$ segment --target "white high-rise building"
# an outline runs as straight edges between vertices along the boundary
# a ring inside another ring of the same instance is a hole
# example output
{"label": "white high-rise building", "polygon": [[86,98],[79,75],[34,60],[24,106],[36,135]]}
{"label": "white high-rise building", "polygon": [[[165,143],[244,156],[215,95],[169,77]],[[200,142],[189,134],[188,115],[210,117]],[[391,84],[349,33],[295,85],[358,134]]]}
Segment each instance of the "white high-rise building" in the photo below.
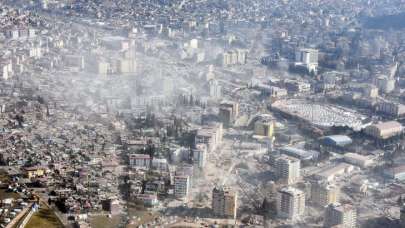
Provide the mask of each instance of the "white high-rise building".
{"label": "white high-rise building", "polygon": [[248,51],[249,50],[243,49],[234,49],[236,50],[232,50],[224,52],[222,56],[222,65],[225,66],[235,65],[240,64],[242,65],[247,63]]}
{"label": "white high-rise building", "polygon": [[219,84],[217,80],[213,79],[209,81],[209,85],[210,95],[211,98],[217,99],[221,98],[222,94],[222,88]]}
{"label": "white high-rise building", "polygon": [[11,78],[13,74],[13,66],[12,61],[7,60],[5,61],[0,62],[0,77],[5,80],[7,80]]}
{"label": "white high-rise building", "polygon": [[304,48],[300,49],[296,52],[296,61],[298,62],[302,62],[302,63],[307,65],[312,64],[318,64],[318,50],[314,49]]}
{"label": "white high-rise building", "polygon": [[319,51],[316,49],[304,48],[300,48],[302,49],[297,50],[295,54],[295,57],[296,65],[301,65],[305,67],[309,72],[317,72],[318,64],[318,59]]}
{"label": "white high-rise building", "polygon": [[245,64],[247,63],[248,51],[249,50],[243,49],[238,49],[236,50],[237,54],[237,60],[238,64]]}
{"label": "white high-rise building", "polygon": [[279,190],[279,194],[277,206],[277,213],[279,217],[294,220],[298,219],[298,218],[304,214],[305,210],[305,193],[302,191],[298,189],[291,187],[286,187]]}
{"label": "white high-rise building", "polygon": [[357,212],[355,208],[351,205],[349,204],[344,204],[344,205],[337,203],[333,204],[331,204],[327,206],[325,210],[325,214],[324,227],[330,227],[341,226],[345,228],[355,228],[357,225]]}
{"label": "white high-rise building", "polygon": [[296,158],[286,155],[285,156],[284,154],[277,158],[275,163],[276,165],[276,172],[279,179],[287,184],[292,184],[297,182],[300,178],[300,160]]}

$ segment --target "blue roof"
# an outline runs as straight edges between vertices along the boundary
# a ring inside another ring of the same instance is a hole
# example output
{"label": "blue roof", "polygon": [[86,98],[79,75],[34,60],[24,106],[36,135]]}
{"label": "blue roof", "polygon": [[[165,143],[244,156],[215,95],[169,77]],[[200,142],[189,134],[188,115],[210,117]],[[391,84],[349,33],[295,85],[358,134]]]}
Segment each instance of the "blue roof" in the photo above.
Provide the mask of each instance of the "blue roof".
{"label": "blue roof", "polygon": [[351,138],[345,135],[329,135],[331,136],[326,136],[322,138],[322,140],[325,144],[329,144],[337,146],[345,146],[352,143],[353,142]]}

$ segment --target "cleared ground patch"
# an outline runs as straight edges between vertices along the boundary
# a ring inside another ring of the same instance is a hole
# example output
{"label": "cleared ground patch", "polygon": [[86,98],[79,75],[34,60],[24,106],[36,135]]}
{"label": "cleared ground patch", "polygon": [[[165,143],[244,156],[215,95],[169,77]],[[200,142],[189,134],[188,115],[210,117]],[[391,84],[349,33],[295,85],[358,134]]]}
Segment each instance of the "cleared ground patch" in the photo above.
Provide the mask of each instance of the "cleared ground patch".
{"label": "cleared ground patch", "polygon": [[90,216],[90,223],[91,227],[104,228],[118,227],[121,220],[120,216],[117,216],[107,217],[107,215],[98,215],[96,216]]}
{"label": "cleared ground patch", "polygon": [[45,227],[43,228],[61,228],[65,227],[63,225],[53,211],[48,207],[45,204],[41,203],[40,209],[36,212],[33,215],[29,221],[26,227],[34,228],[38,227],[39,228]]}

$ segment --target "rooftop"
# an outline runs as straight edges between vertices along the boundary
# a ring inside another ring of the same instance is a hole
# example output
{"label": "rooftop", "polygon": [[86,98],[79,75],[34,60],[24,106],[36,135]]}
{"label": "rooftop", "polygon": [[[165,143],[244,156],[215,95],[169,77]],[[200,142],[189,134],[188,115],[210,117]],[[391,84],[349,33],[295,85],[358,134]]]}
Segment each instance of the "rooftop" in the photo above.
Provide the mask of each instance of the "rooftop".
{"label": "rooftop", "polygon": [[318,156],[318,153],[315,151],[309,151],[293,147],[287,146],[285,146],[280,149],[282,153],[284,153],[290,156],[296,157],[296,158],[304,160],[309,160],[314,158]]}
{"label": "rooftop", "polygon": [[345,135],[329,135],[331,136],[326,136],[321,139],[326,143],[330,143],[341,146],[344,146],[352,143],[352,139],[349,137]]}
{"label": "rooftop", "polygon": [[292,187],[288,186],[290,187],[285,187],[279,190],[280,193],[284,193],[292,195],[297,195],[304,194],[304,192],[296,188]]}
{"label": "rooftop", "polygon": [[375,127],[381,130],[392,129],[398,128],[402,128],[402,127],[401,123],[400,123],[396,121],[387,121],[389,122],[384,122],[373,125]]}

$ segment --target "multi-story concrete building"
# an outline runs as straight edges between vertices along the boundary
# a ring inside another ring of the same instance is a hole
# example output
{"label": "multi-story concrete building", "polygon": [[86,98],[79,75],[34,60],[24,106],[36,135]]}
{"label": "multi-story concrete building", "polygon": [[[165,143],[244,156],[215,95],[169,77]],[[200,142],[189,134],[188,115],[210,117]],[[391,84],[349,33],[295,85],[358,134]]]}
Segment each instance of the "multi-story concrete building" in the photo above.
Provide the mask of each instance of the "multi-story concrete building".
{"label": "multi-story concrete building", "polygon": [[222,64],[223,66],[227,66],[239,64],[246,64],[247,60],[248,50],[244,49],[238,49],[234,50],[231,50],[223,53],[222,56]]}
{"label": "multi-story concrete building", "polygon": [[247,62],[248,50],[244,49],[238,49],[236,50],[237,54],[237,60],[238,64],[246,64]]}
{"label": "multi-story concrete building", "polygon": [[305,193],[302,191],[292,187],[286,187],[279,190],[279,195],[277,205],[277,213],[279,217],[294,220],[298,219],[298,218],[304,214],[305,210]]}
{"label": "multi-story concrete building", "polygon": [[156,171],[161,172],[167,172],[168,170],[168,164],[166,159],[164,158],[153,158],[151,163],[152,169],[153,167]]}
{"label": "multi-story concrete building", "polygon": [[365,87],[364,85],[362,92],[363,96],[364,96],[368,98],[374,98],[378,97],[379,93],[379,91],[377,87],[373,85],[366,85]]}
{"label": "multi-story concrete building", "polygon": [[366,168],[370,166],[374,163],[374,161],[373,157],[369,156],[366,156],[354,153],[347,153],[344,155],[344,159],[347,163],[358,166],[362,168]]}
{"label": "multi-story concrete building", "polygon": [[224,187],[215,187],[212,192],[212,209],[213,211],[217,216],[231,218],[235,219],[237,214],[237,193],[228,188]]}
{"label": "multi-story concrete building", "polygon": [[270,89],[270,96],[276,98],[282,97],[286,97],[288,95],[288,91],[284,88],[276,87],[277,86],[272,86]]}
{"label": "multi-story concrete building", "polygon": [[234,120],[232,112],[232,108],[228,107],[220,107],[219,110],[219,118],[224,125],[226,127],[227,127],[231,126]]}
{"label": "multi-story concrete building", "polygon": [[298,50],[297,50],[295,54],[296,67],[297,66],[302,66],[306,68],[309,72],[317,72],[318,64],[318,59],[319,51],[315,49],[306,48],[302,48]]}
{"label": "multi-story concrete building", "polygon": [[207,152],[207,147],[205,144],[199,143],[201,144],[197,144],[195,149],[193,149],[193,159],[194,163],[198,165],[199,168],[204,168],[206,162]]}
{"label": "multi-story concrete building", "polygon": [[321,181],[313,181],[311,184],[311,201],[315,204],[323,207],[332,203],[335,203],[339,201],[340,192],[339,188],[335,185],[329,184],[325,182]]}
{"label": "multi-story concrete building", "polygon": [[276,168],[276,173],[279,180],[287,184],[292,184],[297,182],[300,178],[300,160],[296,158],[289,156],[283,154],[278,157],[275,162]]}
{"label": "multi-story concrete building", "polygon": [[174,193],[175,197],[180,199],[187,200],[189,192],[190,183],[190,179],[189,176],[185,175],[174,176]]}
{"label": "multi-story concrete building", "polygon": [[256,135],[263,136],[271,138],[273,137],[274,129],[274,122],[271,120],[259,120],[261,121],[257,121],[254,126],[254,131]]}
{"label": "multi-story concrete building", "polygon": [[0,60],[0,75],[3,80],[7,80],[12,77],[13,73],[12,68],[13,68],[12,63],[12,61],[8,60]]}
{"label": "multi-story concrete building", "polygon": [[237,64],[237,53],[233,51],[228,51],[224,53],[223,52],[222,59],[222,65],[225,66],[233,65]]}
{"label": "multi-story concrete building", "polygon": [[293,80],[284,80],[285,86],[287,90],[287,92],[292,94],[303,93],[307,93],[311,91],[311,86],[309,83],[301,81]]}
{"label": "multi-story concrete building", "polygon": [[129,155],[129,163],[132,168],[139,169],[149,169],[151,165],[151,159],[150,155],[144,154],[133,154]]}
{"label": "multi-story concrete building", "polygon": [[301,48],[296,54],[296,61],[302,62],[305,64],[317,64],[318,62],[318,50],[314,49],[306,48]]}
{"label": "multi-story concrete building", "polygon": [[345,228],[355,228],[357,225],[357,211],[352,205],[346,204],[343,205],[338,203],[334,203],[336,204],[331,204],[327,206],[325,210],[325,214],[324,227],[330,227],[341,226]]}
{"label": "multi-story concrete building", "polygon": [[221,144],[223,135],[223,124],[221,123],[213,122],[206,126],[205,126],[197,131],[195,138],[195,142],[196,144],[203,143],[201,144],[206,144],[208,152],[213,152],[217,147],[217,146]]}
{"label": "multi-story concrete building", "polygon": [[134,59],[128,58],[124,58],[122,59],[118,59],[116,65],[117,63],[117,72],[122,73],[132,73],[136,72],[136,60]]}
{"label": "multi-story concrete building", "polygon": [[219,84],[217,80],[213,79],[212,78],[209,82],[209,87],[210,97],[214,99],[220,99],[222,95],[222,91],[221,93],[222,88]]}
{"label": "multi-story concrete building", "polygon": [[377,104],[376,109],[377,112],[381,113],[395,117],[399,117],[405,115],[405,105],[399,103],[391,102],[381,102]]}
{"label": "multi-story concrete building", "polygon": [[235,121],[239,114],[239,104],[236,102],[223,102],[220,104],[219,111],[219,117],[223,124],[228,127]]}
{"label": "multi-story concrete building", "polygon": [[368,135],[376,139],[383,140],[388,139],[394,136],[401,134],[403,130],[403,126],[399,122],[395,121],[387,121],[389,122],[385,122],[377,124],[370,125],[364,129],[364,132]]}
{"label": "multi-story concrete building", "polygon": [[374,81],[375,85],[378,87],[379,91],[380,91],[384,93],[391,93],[395,88],[395,79],[388,77],[384,75],[379,75]]}

